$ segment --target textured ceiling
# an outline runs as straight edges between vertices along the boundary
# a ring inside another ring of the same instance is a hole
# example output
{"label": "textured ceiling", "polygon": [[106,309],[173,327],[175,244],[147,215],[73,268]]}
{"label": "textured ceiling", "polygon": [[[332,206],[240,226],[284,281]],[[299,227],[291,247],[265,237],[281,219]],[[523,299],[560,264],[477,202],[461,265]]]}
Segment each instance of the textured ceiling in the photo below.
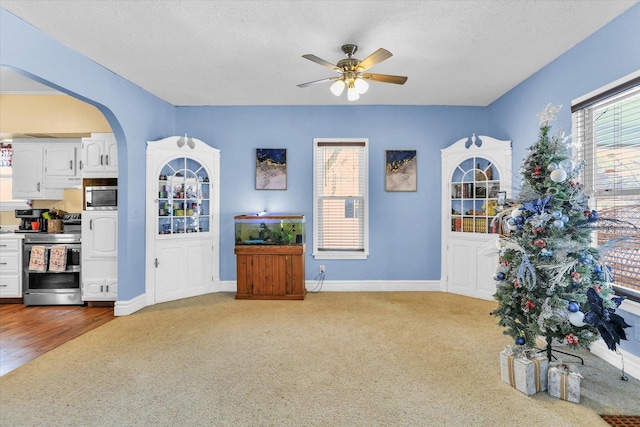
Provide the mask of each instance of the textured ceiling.
{"label": "textured ceiling", "polygon": [[[89,58],[174,105],[343,105],[347,104],[412,105],[487,105],[622,13],[639,1],[598,0],[430,1],[269,1],[51,0],[0,0],[0,6]],[[354,103],[331,95],[328,83],[299,89],[296,84],[336,76],[332,71],[301,57],[309,52],[334,64],[345,57],[340,48],[345,43],[355,43],[360,47],[355,57],[362,59],[382,46],[394,55],[372,68],[370,72],[409,76],[405,86],[372,82],[370,90]],[[0,90],[10,92],[11,78],[2,79]]]}

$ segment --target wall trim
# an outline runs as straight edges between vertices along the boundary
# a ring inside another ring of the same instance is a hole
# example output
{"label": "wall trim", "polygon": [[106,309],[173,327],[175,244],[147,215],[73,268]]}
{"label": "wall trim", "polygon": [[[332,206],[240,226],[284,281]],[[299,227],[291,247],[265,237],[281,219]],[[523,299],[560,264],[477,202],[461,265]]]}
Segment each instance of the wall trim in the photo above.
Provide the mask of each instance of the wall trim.
{"label": "wall trim", "polygon": [[[369,292],[392,291],[442,291],[440,280],[417,280],[389,281],[383,280],[361,281],[325,281],[322,284],[321,291],[336,292]],[[221,281],[221,292],[236,292],[237,288],[236,281]],[[320,286],[317,280],[306,280],[305,286],[309,293]]]}
{"label": "wall trim", "polygon": [[306,287],[308,291],[312,291],[316,290],[332,292],[379,292],[422,291],[440,291],[440,280],[428,281],[420,280],[410,281],[387,281],[383,280],[361,281],[323,281],[321,288],[318,281],[306,281]]}
{"label": "wall trim", "polygon": [[147,306],[146,301],[146,295],[144,293],[130,300],[126,301],[116,301],[114,305],[114,316],[120,316],[129,315],[134,313],[139,310]]}
{"label": "wall trim", "polygon": [[628,375],[640,380],[640,357],[619,348],[617,350],[620,354],[609,350],[604,341],[601,339],[591,344],[590,349],[591,353],[601,358],[601,359],[619,369],[622,369],[622,357],[624,360],[624,372]]}

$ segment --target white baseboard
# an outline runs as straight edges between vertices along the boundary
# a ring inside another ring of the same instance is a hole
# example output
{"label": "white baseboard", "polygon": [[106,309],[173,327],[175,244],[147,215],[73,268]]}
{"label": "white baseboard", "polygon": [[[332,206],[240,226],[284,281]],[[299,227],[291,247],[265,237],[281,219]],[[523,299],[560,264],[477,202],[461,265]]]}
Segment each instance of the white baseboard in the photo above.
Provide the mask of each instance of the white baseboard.
{"label": "white baseboard", "polygon": [[599,357],[617,368],[622,369],[623,364],[622,361],[624,358],[624,372],[628,375],[640,380],[640,357],[625,351],[625,350],[618,348],[619,354],[608,349],[606,343],[601,339],[593,343],[590,346],[591,353]]}
{"label": "white baseboard", "polygon": [[382,280],[378,281],[324,281],[321,285],[316,281],[306,281],[306,287],[308,291],[318,291],[316,290],[331,292],[383,292],[422,291],[440,291],[440,281],[426,281],[422,280],[410,281],[387,281]]}
{"label": "white baseboard", "polygon": [[[417,280],[415,281],[323,281],[321,291],[334,292],[372,292],[395,291],[441,291],[440,280],[429,281]],[[236,292],[237,286],[235,281],[221,281],[221,292]],[[305,286],[308,291],[316,290],[319,286],[318,281],[307,280]]]}
{"label": "white baseboard", "polygon": [[114,316],[120,316],[129,315],[145,307],[146,307],[146,294],[142,294],[130,300],[126,301],[116,301],[114,307]]}

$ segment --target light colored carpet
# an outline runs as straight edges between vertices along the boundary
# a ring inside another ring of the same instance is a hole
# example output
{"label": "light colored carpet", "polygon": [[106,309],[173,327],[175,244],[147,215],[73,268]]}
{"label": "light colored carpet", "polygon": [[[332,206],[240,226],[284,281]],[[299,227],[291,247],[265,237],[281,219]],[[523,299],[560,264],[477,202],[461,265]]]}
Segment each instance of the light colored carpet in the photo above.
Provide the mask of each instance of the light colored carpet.
{"label": "light colored carpet", "polygon": [[640,382],[632,378],[627,382],[619,381],[620,371],[586,353],[581,405],[559,400],[542,393],[529,398],[500,380],[499,353],[510,342],[489,313],[496,303],[438,292],[333,293],[308,294],[304,301],[236,301],[232,293],[218,293],[152,306],[130,316],[118,318],[50,352],[0,378],[0,425],[5,426],[376,426],[607,426],[597,413],[640,415]]}

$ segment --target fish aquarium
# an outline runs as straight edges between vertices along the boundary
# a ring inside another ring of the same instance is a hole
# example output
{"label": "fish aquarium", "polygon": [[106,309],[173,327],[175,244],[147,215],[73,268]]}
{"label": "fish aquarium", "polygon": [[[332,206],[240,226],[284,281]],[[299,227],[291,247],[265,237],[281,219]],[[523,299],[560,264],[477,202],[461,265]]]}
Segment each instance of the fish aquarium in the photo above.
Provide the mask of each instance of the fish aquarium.
{"label": "fish aquarium", "polygon": [[306,227],[304,214],[278,214],[264,213],[262,214],[254,214],[238,215],[234,217],[235,231],[235,245],[304,245],[306,242]]}

